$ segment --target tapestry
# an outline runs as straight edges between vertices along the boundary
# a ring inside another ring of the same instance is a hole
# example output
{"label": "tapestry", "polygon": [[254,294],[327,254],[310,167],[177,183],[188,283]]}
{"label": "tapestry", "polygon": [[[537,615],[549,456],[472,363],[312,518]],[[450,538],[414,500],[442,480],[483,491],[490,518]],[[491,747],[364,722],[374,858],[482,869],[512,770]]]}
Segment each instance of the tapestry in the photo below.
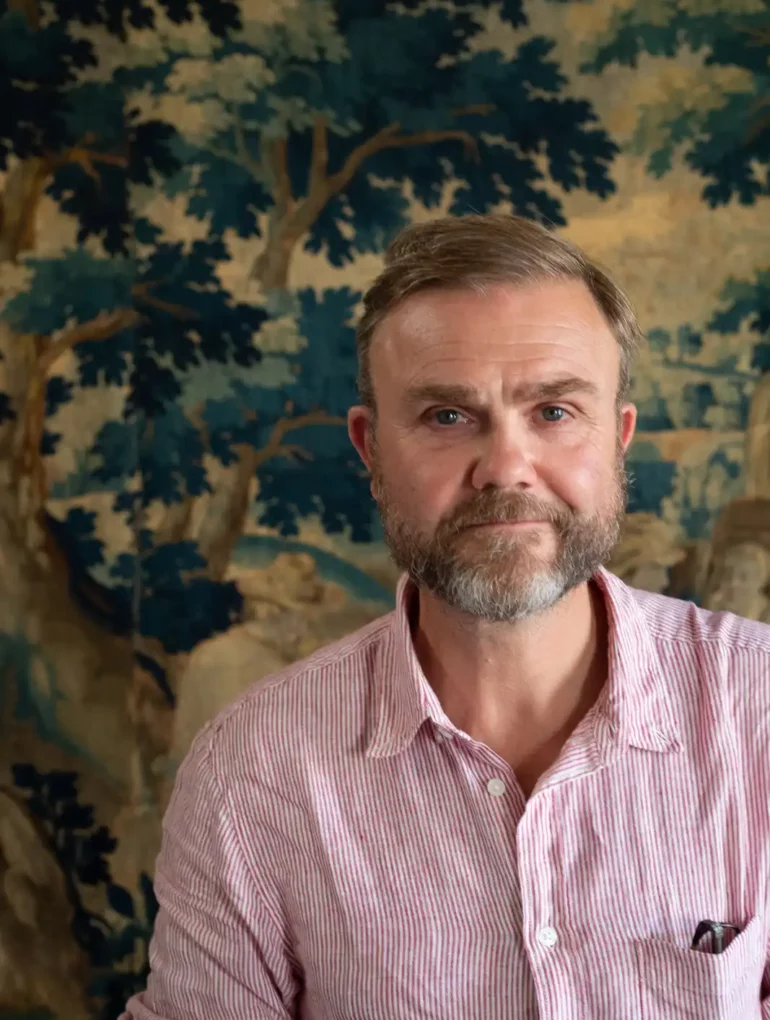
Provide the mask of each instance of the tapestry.
{"label": "tapestry", "polygon": [[630,495],[623,535],[610,567],[630,584],[770,621],[770,7],[759,0],[0,0],[0,1018],[112,1019],[144,984],[156,903],[151,883],[162,817],[176,771],[197,730],[249,685],[390,610],[397,576],[386,551],[366,475],[347,437],[344,414],[356,400],[355,324],[362,292],[378,271],[387,241],[405,224],[449,213],[513,211],[548,224],[607,266],[631,295],[647,337],[633,380],[640,428],[629,455]]}

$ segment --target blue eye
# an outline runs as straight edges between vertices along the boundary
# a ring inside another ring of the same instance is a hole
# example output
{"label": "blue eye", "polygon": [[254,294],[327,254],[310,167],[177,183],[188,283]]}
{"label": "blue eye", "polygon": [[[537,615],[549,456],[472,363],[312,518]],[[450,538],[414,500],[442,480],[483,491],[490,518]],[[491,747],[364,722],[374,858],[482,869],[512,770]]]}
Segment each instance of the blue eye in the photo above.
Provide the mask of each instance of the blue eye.
{"label": "blue eye", "polygon": [[[455,409],[441,409],[433,413],[434,418],[439,425],[454,425],[462,417],[461,413]],[[445,416],[444,420],[440,420],[440,416]],[[451,418],[451,420],[446,420],[447,416]]]}
{"label": "blue eye", "polygon": [[566,412],[564,408],[557,406],[549,406],[542,409],[543,416],[550,422],[560,422],[566,414]]}

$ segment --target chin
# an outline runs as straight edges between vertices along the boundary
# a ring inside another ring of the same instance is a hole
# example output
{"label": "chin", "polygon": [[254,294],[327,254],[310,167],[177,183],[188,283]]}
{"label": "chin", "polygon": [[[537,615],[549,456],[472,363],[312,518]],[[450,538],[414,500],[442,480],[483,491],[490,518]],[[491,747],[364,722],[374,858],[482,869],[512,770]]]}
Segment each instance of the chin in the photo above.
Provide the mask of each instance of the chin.
{"label": "chin", "polygon": [[555,573],[553,561],[549,558],[545,560],[539,557],[521,555],[517,556],[498,556],[480,563],[478,558],[464,564],[468,574],[485,583],[513,588],[526,588],[533,584],[549,584],[553,579]]}
{"label": "chin", "polygon": [[530,570],[538,566],[545,570],[554,562],[557,550],[556,545],[552,537],[534,531],[530,533],[526,532],[489,536],[476,543],[477,547],[473,555],[468,555],[468,562],[483,563],[493,562],[510,569],[523,568]]}

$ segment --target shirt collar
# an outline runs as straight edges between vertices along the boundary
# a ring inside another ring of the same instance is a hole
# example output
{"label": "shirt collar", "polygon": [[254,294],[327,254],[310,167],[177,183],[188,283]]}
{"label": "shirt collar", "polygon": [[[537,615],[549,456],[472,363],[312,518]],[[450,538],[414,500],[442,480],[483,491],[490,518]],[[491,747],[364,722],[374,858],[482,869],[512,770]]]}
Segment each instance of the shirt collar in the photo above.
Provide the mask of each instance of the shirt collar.
{"label": "shirt collar", "polygon": [[[608,612],[609,666],[608,680],[595,706],[595,712],[606,721],[611,743],[659,752],[681,749],[678,729],[663,671],[643,612],[632,589],[601,567],[593,578],[603,595]],[[427,719],[444,728],[453,728],[423,671],[414,648],[410,627],[410,608],[417,592],[405,573],[399,580],[396,592],[396,606],[378,648],[374,679],[375,705],[366,752],[369,757],[390,757],[406,749]]]}
{"label": "shirt collar", "polygon": [[402,574],[397,586],[395,611],[391,614],[390,624],[379,647],[374,677],[375,709],[372,729],[366,752],[370,757],[389,757],[407,749],[420,728],[427,719],[433,719],[437,724],[451,726],[432,687],[425,676],[415,651],[410,628],[410,609],[418,592],[406,573]]}
{"label": "shirt collar", "polygon": [[596,704],[597,713],[604,716],[619,743],[657,752],[681,750],[680,733],[665,672],[659,657],[656,644],[640,602],[640,594],[628,586],[616,576],[602,568],[593,577],[604,596],[608,614],[608,681]]}

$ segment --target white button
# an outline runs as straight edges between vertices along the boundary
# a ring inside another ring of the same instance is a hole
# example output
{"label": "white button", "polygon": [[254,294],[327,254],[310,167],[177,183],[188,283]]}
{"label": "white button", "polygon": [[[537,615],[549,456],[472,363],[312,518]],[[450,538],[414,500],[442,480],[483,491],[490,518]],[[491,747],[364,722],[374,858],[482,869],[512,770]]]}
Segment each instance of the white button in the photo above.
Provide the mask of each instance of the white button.
{"label": "white button", "polygon": [[451,740],[451,735],[440,730],[435,730],[434,734],[434,738],[435,742],[440,743],[447,742]]}
{"label": "white button", "polygon": [[551,949],[558,941],[558,933],[551,927],[543,927],[537,931],[537,938],[541,945]]}
{"label": "white button", "polygon": [[500,778],[494,778],[488,781],[487,787],[488,791],[492,796],[499,797],[505,793],[505,783]]}

